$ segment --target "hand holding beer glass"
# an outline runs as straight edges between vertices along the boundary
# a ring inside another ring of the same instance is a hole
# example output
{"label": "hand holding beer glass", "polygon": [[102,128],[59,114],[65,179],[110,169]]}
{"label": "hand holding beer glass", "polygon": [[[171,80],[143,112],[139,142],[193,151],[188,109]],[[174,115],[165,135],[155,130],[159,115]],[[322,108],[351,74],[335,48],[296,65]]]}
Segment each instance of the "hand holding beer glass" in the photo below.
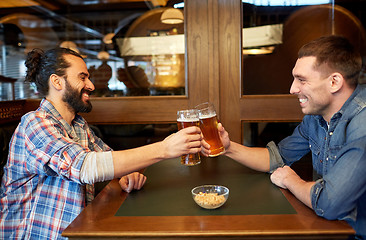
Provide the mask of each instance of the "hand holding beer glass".
{"label": "hand holding beer glass", "polygon": [[210,157],[214,157],[219,155],[225,152],[225,149],[221,141],[217,127],[218,122],[217,119],[216,112],[213,104],[208,102],[207,103],[203,103],[198,105],[194,108],[198,110],[198,115],[200,123],[199,126],[202,132],[204,138],[206,142],[210,145],[210,149],[211,153],[209,155]]}
{"label": "hand holding beer glass", "polygon": [[[198,113],[196,109],[191,109],[187,110],[181,110],[177,112],[177,120],[178,130],[180,130],[187,127],[194,126],[199,126],[199,122]],[[200,164],[201,161],[199,152],[195,154],[191,154],[183,155],[181,157],[181,164],[189,166]]]}

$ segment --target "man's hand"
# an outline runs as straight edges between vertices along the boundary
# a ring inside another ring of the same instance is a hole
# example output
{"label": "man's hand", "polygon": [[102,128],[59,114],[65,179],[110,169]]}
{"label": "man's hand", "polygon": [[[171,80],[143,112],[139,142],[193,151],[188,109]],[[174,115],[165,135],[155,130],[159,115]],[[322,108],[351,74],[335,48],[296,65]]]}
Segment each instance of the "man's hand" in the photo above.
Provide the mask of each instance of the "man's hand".
{"label": "man's hand", "polygon": [[[225,130],[221,123],[218,123],[217,127],[220,139],[223,144],[225,151],[230,147],[230,141],[228,132]],[[201,152],[205,157],[209,156],[210,152],[210,146],[203,138],[201,141]]]}
{"label": "man's hand", "polygon": [[288,166],[283,166],[285,167],[280,167],[273,172],[270,177],[272,183],[282,188],[287,189],[291,192],[301,201],[306,205],[311,208],[312,208],[310,193],[312,186],[316,183],[314,182],[307,182],[303,180],[298,176],[294,170],[293,170]]}
{"label": "man's hand", "polygon": [[162,152],[164,152],[165,156],[164,158],[175,158],[185,154],[193,154],[197,153],[201,151],[201,144],[202,136],[200,128],[193,126],[195,127],[190,127],[184,128],[179,131],[175,133],[170,135],[161,142],[163,146]]}
{"label": "man's hand", "polygon": [[270,178],[273,184],[277,185],[279,187],[286,189],[288,188],[285,183],[286,178],[297,177],[299,176],[288,166],[283,166],[285,167],[280,167],[275,170],[271,175]]}
{"label": "man's hand", "polygon": [[133,190],[136,189],[136,190],[140,190],[146,181],[146,176],[138,172],[134,172],[132,173],[131,173],[122,177],[119,181],[119,183],[122,189],[123,190],[129,193]]}
{"label": "man's hand", "polygon": [[223,145],[226,150],[230,147],[230,142],[231,144],[228,132],[225,130],[221,123],[218,123],[218,126],[217,126],[221,141],[222,141]]}
{"label": "man's hand", "polygon": [[202,137],[201,144],[201,154],[202,154],[207,157],[209,156],[210,152],[210,146]]}

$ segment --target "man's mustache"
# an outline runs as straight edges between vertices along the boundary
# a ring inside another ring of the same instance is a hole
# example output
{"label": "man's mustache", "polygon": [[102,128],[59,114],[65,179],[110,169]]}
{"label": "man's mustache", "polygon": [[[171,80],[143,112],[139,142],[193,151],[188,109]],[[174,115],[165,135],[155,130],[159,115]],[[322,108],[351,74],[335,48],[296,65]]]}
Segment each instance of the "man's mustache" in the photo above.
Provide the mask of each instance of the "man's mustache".
{"label": "man's mustache", "polygon": [[82,88],[81,95],[84,93],[89,94],[87,95],[92,95],[93,93],[94,92],[87,89],[83,89]]}

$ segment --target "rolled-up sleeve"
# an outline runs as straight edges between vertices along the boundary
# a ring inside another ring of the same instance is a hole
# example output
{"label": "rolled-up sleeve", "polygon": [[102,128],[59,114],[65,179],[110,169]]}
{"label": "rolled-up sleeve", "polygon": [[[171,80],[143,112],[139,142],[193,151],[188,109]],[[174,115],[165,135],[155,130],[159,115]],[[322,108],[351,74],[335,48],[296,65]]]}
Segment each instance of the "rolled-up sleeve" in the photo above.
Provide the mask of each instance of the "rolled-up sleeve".
{"label": "rolled-up sleeve", "polygon": [[268,149],[270,158],[270,173],[277,169],[278,167],[282,167],[284,164],[283,160],[276,145],[273,141],[272,141],[268,143],[266,147]]}
{"label": "rolled-up sleeve", "polygon": [[345,145],[334,160],[328,159],[329,164],[334,164],[333,166],[321,179],[317,180],[311,190],[311,196],[312,206],[317,215],[321,216],[327,219],[350,219],[355,220],[355,211],[357,211],[357,201],[362,195],[366,193],[366,160],[365,144],[366,138],[363,138]]}
{"label": "rolled-up sleeve", "polygon": [[324,215],[324,210],[317,205],[318,199],[321,192],[324,186],[324,180],[322,179],[318,179],[312,187],[310,193],[311,191],[311,200],[312,206],[317,215],[322,216]]}
{"label": "rolled-up sleeve", "polygon": [[80,183],[80,170],[84,159],[89,151],[89,150],[69,138],[62,128],[53,121],[46,118],[36,117],[25,129],[27,138],[25,142],[27,147],[26,168],[30,173],[41,174],[52,176],[58,175],[70,180]]}

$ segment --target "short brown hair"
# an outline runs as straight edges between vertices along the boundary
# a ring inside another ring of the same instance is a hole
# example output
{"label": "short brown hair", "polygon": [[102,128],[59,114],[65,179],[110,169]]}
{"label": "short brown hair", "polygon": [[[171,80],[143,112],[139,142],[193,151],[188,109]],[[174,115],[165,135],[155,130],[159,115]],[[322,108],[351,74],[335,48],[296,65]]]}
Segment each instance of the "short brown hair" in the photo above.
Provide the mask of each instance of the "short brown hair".
{"label": "short brown hair", "polygon": [[340,36],[333,35],[329,36],[324,36],[314,40],[306,44],[299,50],[298,54],[298,58],[300,58],[308,56],[312,56],[316,57],[316,62],[314,67],[318,68],[323,64],[331,70],[329,71],[335,71],[341,73],[346,80],[350,86],[355,86],[358,84],[358,80],[362,67],[362,59],[359,53],[355,49],[351,43],[349,42],[347,38]]}

